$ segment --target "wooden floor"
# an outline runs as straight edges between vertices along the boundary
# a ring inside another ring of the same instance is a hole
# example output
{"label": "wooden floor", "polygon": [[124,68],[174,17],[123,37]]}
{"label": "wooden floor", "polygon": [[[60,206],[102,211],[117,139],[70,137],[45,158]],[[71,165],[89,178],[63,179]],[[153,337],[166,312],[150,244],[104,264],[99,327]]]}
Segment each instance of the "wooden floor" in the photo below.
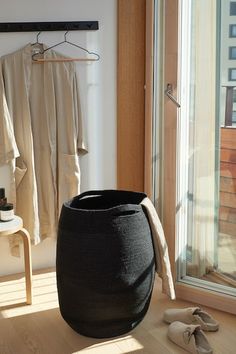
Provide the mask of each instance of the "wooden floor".
{"label": "wooden floor", "polygon": [[[33,276],[33,287],[34,301],[33,305],[24,305],[25,297],[24,280],[22,276],[0,279],[0,354],[28,354],[32,353],[43,354],[72,354],[76,353],[93,354],[118,354],[125,353],[140,354],[144,353],[149,354],[182,354],[187,353],[169,341],[167,337],[167,325],[162,320],[163,311],[167,308],[190,307],[190,303],[179,301],[171,301],[164,295],[160,293],[160,279],[156,282],[150,307],[148,312],[142,323],[131,332],[120,337],[100,340],[82,336],[74,332],[64,321],[60,315],[58,307],[55,273],[52,269],[44,272],[39,272]],[[207,309],[220,323],[220,331],[206,334],[215,354],[236,354],[236,317],[232,315],[223,313],[212,309]]]}

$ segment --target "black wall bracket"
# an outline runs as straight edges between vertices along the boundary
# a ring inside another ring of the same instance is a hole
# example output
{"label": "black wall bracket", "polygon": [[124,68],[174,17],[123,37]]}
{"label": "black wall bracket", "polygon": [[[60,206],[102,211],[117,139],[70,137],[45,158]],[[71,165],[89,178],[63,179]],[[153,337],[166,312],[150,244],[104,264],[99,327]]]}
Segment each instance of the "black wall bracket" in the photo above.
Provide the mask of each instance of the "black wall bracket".
{"label": "black wall bracket", "polygon": [[0,32],[30,32],[51,31],[62,31],[85,30],[98,30],[99,26],[98,21],[71,21],[69,22],[18,22],[0,23]]}

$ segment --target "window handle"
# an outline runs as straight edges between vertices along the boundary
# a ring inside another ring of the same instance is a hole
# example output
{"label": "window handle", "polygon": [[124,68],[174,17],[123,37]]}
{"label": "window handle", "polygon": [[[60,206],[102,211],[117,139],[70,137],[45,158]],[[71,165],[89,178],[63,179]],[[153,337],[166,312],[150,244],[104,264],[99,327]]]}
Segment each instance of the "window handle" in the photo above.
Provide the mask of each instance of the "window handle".
{"label": "window handle", "polygon": [[165,90],[165,94],[179,109],[181,106],[178,102],[176,98],[172,95],[173,91],[173,87],[172,84],[168,83],[166,88]]}

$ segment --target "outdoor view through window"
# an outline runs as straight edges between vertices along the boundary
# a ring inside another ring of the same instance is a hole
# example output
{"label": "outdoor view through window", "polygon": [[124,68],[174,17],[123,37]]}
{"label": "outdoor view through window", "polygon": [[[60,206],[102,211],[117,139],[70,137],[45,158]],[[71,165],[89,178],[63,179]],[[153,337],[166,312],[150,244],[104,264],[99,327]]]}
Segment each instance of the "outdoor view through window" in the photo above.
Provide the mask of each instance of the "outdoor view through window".
{"label": "outdoor view through window", "polygon": [[219,1],[211,0],[192,0],[185,22],[187,27],[182,29],[182,35],[186,36],[183,31],[188,29],[190,34],[184,55],[189,67],[188,73],[183,73],[182,80],[189,89],[189,95],[185,118],[180,118],[184,121],[182,129],[188,129],[188,147],[184,157],[188,164],[187,178],[185,179],[187,200],[185,212],[186,234],[184,270],[182,268],[182,276],[188,276],[219,284],[219,289],[226,293],[236,287],[236,1],[223,0]]}

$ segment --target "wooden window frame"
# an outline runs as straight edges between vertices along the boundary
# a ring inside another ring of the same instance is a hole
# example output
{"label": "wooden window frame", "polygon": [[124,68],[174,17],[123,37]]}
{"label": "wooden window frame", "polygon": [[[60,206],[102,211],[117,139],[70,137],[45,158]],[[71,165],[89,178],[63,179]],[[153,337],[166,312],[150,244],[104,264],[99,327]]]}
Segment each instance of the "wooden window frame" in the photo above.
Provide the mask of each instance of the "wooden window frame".
{"label": "wooden window frame", "polygon": [[151,164],[152,128],[152,87],[153,45],[153,0],[118,0],[118,60],[117,83],[117,188],[122,189],[146,192],[148,196],[151,196],[152,175]]}
{"label": "wooden window frame", "polygon": [[[151,186],[152,116],[152,79],[153,57],[152,47],[153,9],[153,0],[118,0],[118,61],[117,86],[117,188],[140,191],[145,191],[150,197],[152,194]],[[163,168],[164,177],[163,194],[164,204],[162,221],[169,249],[173,273],[176,279],[176,236],[175,223],[176,201],[176,133],[177,128],[176,109],[166,98],[165,103],[166,118],[164,122],[164,153],[171,159],[164,159]],[[168,10],[165,14],[165,31],[167,38],[165,49],[165,55],[167,62],[165,72],[165,82],[172,82],[175,88],[177,84],[177,69],[172,65],[178,61],[178,43],[177,39],[178,31],[178,0],[166,0],[165,5]],[[205,305],[236,314],[236,301],[234,297],[202,289],[176,281],[175,285],[177,297],[193,302]]]}

